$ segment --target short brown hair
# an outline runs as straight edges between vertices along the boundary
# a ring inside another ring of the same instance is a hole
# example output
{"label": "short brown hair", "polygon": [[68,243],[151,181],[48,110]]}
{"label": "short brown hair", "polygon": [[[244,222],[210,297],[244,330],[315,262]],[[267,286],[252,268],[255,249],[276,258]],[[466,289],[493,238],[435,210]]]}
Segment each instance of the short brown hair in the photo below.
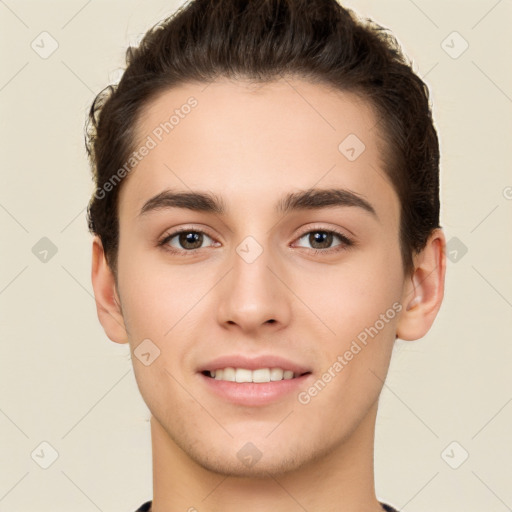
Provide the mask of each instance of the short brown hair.
{"label": "short brown hair", "polygon": [[334,0],[194,0],[149,30],[137,48],[129,47],[126,53],[126,69],[118,85],[110,85],[98,94],[91,107],[86,125],[86,147],[91,164],[96,190],[90,201],[87,214],[89,230],[100,236],[109,265],[116,276],[119,235],[118,198],[120,186],[105,187],[133,150],[137,120],[146,104],[159,93],[187,82],[209,82],[221,77],[269,82],[285,75],[298,77],[332,86],[337,89],[355,93],[368,100],[379,118],[379,133],[385,142],[384,169],[400,199],[400,243],[404,273],[413,271],[412,254],[424,248],[431,232],[439,226],[439,144],[431,113],[427,86],[413,71],[398,42],[387,30],[369,19],[362,20]]}

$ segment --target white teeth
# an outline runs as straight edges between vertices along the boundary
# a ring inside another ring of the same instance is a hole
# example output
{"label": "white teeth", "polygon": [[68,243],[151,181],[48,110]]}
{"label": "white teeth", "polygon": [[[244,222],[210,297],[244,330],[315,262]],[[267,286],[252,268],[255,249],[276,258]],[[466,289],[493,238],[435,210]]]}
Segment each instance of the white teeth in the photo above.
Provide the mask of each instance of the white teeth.
{"label": "white teeth", "polygon": [[236,372],[234,368],[228,367],[223,370],[223,380],[229,381],[233,381],[234,382],[236,378]]}
{"label": "white teeth", "polygon": [[247,369],[238,368],[236,369],[235,378],[236,382],[252,382],[252,371]]}
{"label": "white teeth", "polygon": [[264,383],[267,382],[283,380],[288,380],[298,376],[299,374],[294,375],[293,371],[289,370],[284,370],[280,368],[262,368],[251,371],[250,369],[226,367],[228,368],[208,371],[211,377],[217,380],[221,380],[241,383],[248,382]]}
{"label": "white teeth", "polygon": [[282,380],[284,372],[283,371],[281,368],[271,368],[270,371],[270,379],[271,381],[275,381]]}
{"label": "white teeth", "polygon": [[265,368],[263,369],[259,369],[252,371],[252,381],[255,382],[270,382],[270,370],[269,368]]}

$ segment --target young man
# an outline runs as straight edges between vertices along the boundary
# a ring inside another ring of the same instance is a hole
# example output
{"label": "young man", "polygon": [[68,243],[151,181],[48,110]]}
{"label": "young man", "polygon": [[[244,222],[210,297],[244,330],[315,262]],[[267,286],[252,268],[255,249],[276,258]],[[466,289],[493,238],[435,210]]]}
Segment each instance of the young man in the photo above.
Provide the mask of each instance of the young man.
{"label": "young man", "polygon": [[154,493],[138,511],[167,512],[298,511],[351,512],[395,510],[376,498],[373,471],[373,442],[379,395],[385,380],[395,339],[414,340],[427,334],[442,303],[445,273],[444,236],[439,224],[439,151],[425,84],[414,74],[391,36],[374,25],[362,23],[333,0],[195,0],[146,34],[138,49],[128,49],[126,70],[119,85],[99,94],[91,109],[87,143],[97,187],[88,209],[93,242],[92,278],[99,319],[111,341],[129,344],[138,387],[151,413]]}

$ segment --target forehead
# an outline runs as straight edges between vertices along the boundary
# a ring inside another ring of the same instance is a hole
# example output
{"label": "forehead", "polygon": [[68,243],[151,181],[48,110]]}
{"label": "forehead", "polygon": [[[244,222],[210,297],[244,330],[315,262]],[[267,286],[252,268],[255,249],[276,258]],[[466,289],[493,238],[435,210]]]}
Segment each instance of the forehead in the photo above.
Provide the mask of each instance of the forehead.
{"label": "forehead", "polygon": [[398,217],[398,199],[383,169],[383,146],[377,130],[377,119],[370,105],[357,95],[333,90],[324,85],[289,79],[257,85],[224,79],[208,84],[184,84],[160,94],[141,111],[137,122],[135,150],[144,146],[148,148],[129,174],[120,192],[119,203],[120,216],[136,217],[146,200],[166,189],[211,191],[223,198],[229,212],[261,208],[268,203],[269,209],[285,193],[299,189],[340,187],[355,192],[371,201],[381,217],[393,223]]}

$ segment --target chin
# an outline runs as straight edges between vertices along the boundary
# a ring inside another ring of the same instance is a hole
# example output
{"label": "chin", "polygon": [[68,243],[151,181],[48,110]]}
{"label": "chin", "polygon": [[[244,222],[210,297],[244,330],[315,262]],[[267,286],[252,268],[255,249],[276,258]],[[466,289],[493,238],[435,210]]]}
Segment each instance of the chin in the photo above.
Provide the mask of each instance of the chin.
{"label": "chin", "polygon": [[194,461],[205,469],[212,472],[223,476],[230,477],[258,479],[263,479],[280,476],[293,471],[300,469],[305,462],[303,452],[301,455],[301,460],[288,456],[282,455],[273,451],[271,455],[262,454],[260,459],[256,461],[249,461],[245,462],[238,457],[236,452],[231,450],[227,453],[218,453],[210,450],[209,454],[206,458],[203,454],[187,453]]}
{"label": "chin", "polygon": [[287,433],[280,436],[276,435],[275,439],[267,438],[268,432],[263,433],[259,432],[253,436],[249,435],[230,437],[226,434],[221,437],[205,437],[193,439],[189,436],[174,438],[174,442],[179,446],[184,453],[198,465],[207,470],[220,475],[241,478],[262,478],[276,477],[299,470],[304,466],[313,462],[332,450],[332,446],[312,446],[296,433]]}

